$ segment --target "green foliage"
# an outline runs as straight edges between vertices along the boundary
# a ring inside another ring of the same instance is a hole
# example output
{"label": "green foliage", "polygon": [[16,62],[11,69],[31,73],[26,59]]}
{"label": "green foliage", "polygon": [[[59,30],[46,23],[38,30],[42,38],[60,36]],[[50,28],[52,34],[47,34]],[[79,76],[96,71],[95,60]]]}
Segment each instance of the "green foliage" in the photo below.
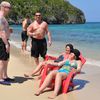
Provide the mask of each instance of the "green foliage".
{"label": "green foliage", "polygon": [[34,14],[34,13],[38,11],[42,13],[43,15],[43,19],[47,21],[49,23],[67,23],[70,19],[70,21],[77,17],[78,19],[81,15],[84,16],[84,15],[81,10],[77,9],[77,8],[72,6],[69,2],[65,2],[64,0],[5,0],[10,2],[12,6],[12,10],[9,16],[12,20],[17,21],[20,19],[22,19],[27,15],[29,15],[32,19]]}

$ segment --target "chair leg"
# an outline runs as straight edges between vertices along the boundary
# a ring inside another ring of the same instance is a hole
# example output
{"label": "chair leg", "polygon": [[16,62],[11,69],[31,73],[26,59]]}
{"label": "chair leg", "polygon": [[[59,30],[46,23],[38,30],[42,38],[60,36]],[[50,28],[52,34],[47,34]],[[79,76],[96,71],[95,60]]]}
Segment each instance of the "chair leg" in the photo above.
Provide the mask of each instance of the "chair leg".
{"label": "chair leg", "polygon": [[62,93],[67,93],[69,88],[70,81],[68,80],[66,81],[64,81],[62,85],[63,85],[62,88]]}
{"label": "chair leg", "polygon": [[71,82],[70,86],[69,87],[68,92],[73,91],[75,85],[73,85],[75,84]]}
{"label": "chair leg", "polygon": [[74,73],[73,75],[73,71],[69,73],[66,79],[66,80],[63,81],[62,85],[63,89],[62,87],[62,93],[67,93],[70,85],[70,83],[72,80]]}

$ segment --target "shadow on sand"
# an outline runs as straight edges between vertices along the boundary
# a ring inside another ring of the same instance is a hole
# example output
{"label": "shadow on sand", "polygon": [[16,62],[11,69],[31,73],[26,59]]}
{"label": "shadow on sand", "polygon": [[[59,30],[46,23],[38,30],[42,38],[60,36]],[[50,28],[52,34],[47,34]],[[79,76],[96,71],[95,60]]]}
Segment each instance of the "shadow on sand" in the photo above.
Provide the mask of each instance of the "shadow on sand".
{"label": "shadow on sand", "polygon": [[28,78],[20,76],[14,76],[14,79],[15,81],[11,83],[20,83],[20,84],[28,80],[33,80],[35,78]]}
{"label": "shadow on sand", "polygon": [[89,81],[80,79],[74,79],[73,81],[75,85],[75,89],[73,90],[79,90],[85,87],[86,84],[90,82]]}

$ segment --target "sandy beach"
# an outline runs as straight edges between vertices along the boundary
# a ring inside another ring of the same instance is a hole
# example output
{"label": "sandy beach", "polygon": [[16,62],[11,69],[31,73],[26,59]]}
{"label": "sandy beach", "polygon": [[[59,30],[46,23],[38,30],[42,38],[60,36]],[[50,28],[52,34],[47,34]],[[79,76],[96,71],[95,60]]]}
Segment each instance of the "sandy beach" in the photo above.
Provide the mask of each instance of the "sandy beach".
{"label": "sandy beach", "polygon": [[[29,54],[22,54],[20,50],[17,48],[11,45],[11,55],[9,64],[8,68],[8,72],[9,76],[15,78],[15,82],[8,86],[0,84],[0,99],[5,100],[47,100],[49,95],[52,94],[52,91],[46,92],[37,97],[34,94],[38,88],[39,84],[39,81],[31,78],[25,78],[24,75],[25,72],[28,72],[35,68],[34,63],[33,65],[33,60],[30,56]],[[100,67],[98,66],[91,65],[85,64],[83,67],[82,72],[81,74],[76,76],[74,80],[74,81],[76,85],[75,90],[65,94],[60,94],[55,100],[88,100],[98,100],[100,97],[99,98],[100,92],[100,87],[99,82],[100,84],[100,77],[99,79],[100,73]]]}

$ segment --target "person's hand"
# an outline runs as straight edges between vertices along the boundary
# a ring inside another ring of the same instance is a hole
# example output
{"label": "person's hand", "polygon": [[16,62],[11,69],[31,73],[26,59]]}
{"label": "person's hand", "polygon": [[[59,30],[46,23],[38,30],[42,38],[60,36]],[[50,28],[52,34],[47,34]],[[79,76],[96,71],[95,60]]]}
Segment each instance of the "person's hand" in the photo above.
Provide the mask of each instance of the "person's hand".
{"label": "person's hand", "polygon": [[34,33],[27,31],[27,35],[31,37],[33,37],[33,35]]}
{"label": "person's hand", "polygon": [[40,34],[38,33],[32,32],[34,33],[29,33],[30,36],[35,37],[33,36],[38,36]]}
{"label": "person's hand", "polygon": [[8,44],[6,44],[5,48],[6,46],[6,52],[9,53],[10,51],[10,45]]}
{"label": "person's hand", "polygon": [[53,61],[52,60],[48,60],[47,62],[46,60],[46,64],[52,64]]}
{"label": "person's hand", "polygon": [[13,33],[13,29],[11,28],[9,28],[9,32],[12,33]]}
{"label": "person's hand", "polygon": [[51,46],[52,42],[50,41],[48,41],[48,45]]}

